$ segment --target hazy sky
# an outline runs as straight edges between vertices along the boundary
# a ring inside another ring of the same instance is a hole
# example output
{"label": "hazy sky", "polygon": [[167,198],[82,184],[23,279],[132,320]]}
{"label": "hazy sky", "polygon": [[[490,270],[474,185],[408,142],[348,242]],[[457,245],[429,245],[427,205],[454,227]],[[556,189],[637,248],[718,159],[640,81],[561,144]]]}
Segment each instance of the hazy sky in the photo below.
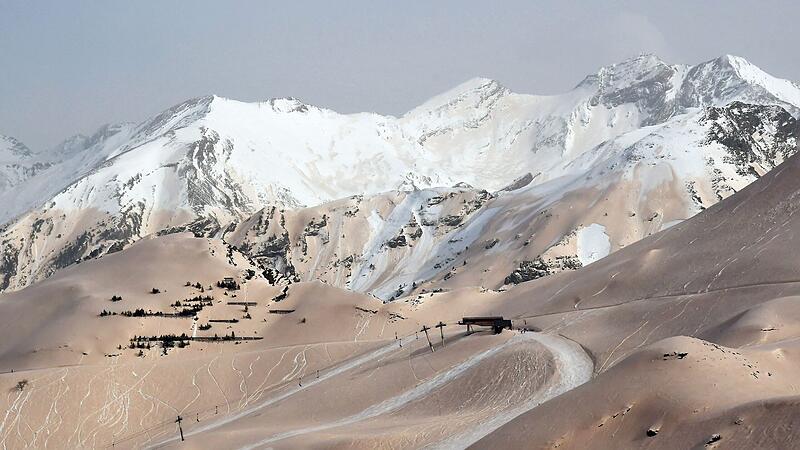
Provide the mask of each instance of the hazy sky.
{"label": "hazy sky", "polygon": [[139,121],[185,99],[212,93],[245,101],[290,96],[343,112],[370,111],[399,115],[438,93],[475,76],[495,78],[514,91],[528,93],[554,93],[567,90],[597,68],[643,52],[652,52],[673,63],[696,63],[727,53],[743,56],[776,76],[800,81],[796,26],[800,8],[797,1],[525,1],[346,0],[273,2],[261,1],[44,1],[0,0],[0,133],[15,136],[34,149],[53,145],[73,133],[90,133],[106,122]]}

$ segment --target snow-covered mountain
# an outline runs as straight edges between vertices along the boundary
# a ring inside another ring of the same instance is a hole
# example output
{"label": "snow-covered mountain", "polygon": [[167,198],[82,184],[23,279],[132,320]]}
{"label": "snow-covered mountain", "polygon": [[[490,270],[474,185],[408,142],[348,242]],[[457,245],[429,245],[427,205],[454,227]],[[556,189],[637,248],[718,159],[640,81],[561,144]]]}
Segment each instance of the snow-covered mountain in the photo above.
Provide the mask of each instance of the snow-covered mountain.
{"label": "snow-covered mountain", "polygon": [[0,150],[0,164],[4,167],[0,173],[0,204],[6,205],[0,212],[0,224],[5,222],[40,205],[66,187],[99,166],[117,150],[129,140],[133,124],[115,124],[103,126],[91,136],[76,135],[69,138],[54,148],[36,152],[32,151],[14,139],[0,137],[6,150]]}
{"label": "snow-covered mountain", "polygon": [[4,164],[12,164],[19,161],[24,160],[32,156],[30,149],[21,142],[12,137],[0,135],[0,161]]}
{"label": "snow-covered mountain", "polygon": [[12,137],[0,135],[0,193],[5,192],[16,186],[35,175],[38,172],[47,167],[36,161],[30,149],[21,142]]}
{"label": "snow-covered mountain", "polygon": [[[7,220],[40,201],[36,208],[7,224],[1,234],[0,289],[21,288],[79,260],[115,251],[147,234],[187,229],[207,235],[227,235],[247,248],[267,247],[267,253],[251,255],[287,276],[324,279],[337,261],[353,256],[354,274],[327,281],[391,299],[402,284],[448,283],[455,275],[444,279],[461,257],[489,259],[506,250],[502,269],[478,278],[487,288],[502,285],[510,273],[543,264],[551,270],[574,267],[574,258],[585,263],[694,213],[741,188],[788,156],[797,136],[795,116],[800,112],[800,86],[772,77],[741,58],[726,56],[694,66],[670,65],[650,54],[599,69],[567,93],[552,96],[516,95],[493,80],[474,79],[432,99],[399,118],[368,113],[345,115],[290,99],[245,103],[213,96],[186,101],[141,124],[109,127],[90,138],[76,138],[51,152],[56,165],[0,193],[13,207],[0,220]],[[362,220],[351,232],[329,234],[329,242],[340,242],[348,252],[319,253],[312,263],[300,236],[323,221],[328,224]],[[246,228],[265,216],[267,210],[300,228],[293,233],[276,228]],[[356,212],[333,201],[355,195],[366,203]],[[397,274],[391,264],[419,265],[415,273]],[[600,217],[598,204],[616,200]],[[402,235],[408,245],[385,244]],[[412,235],[419,234],[425,245],[414,245]],[[281,254],[274,254],[274,239],[280,240]],[[398,254],[385,259],[380,253]]]}
{"label": "snow-covered mountain", "polygon": [[567,167],[582,167],[573,174],[540,184],[525,176],[508,188],[494,192],[465,187],[427,189],[348,198],[314,207],[286,210],[268,207],[224,235],[227,240],[273,271],[272,276],[305,281],[317,279],[341,287],[374,294],[384,300],[470,284],[492,289],[587,265],[617,249],[670,226],[736,192],[794,153],[800,131],[796,119],[779,106],[757,106],[735,102],[725,107],[709,107],[675,117],[666,123],[642,128],[605,142]]}

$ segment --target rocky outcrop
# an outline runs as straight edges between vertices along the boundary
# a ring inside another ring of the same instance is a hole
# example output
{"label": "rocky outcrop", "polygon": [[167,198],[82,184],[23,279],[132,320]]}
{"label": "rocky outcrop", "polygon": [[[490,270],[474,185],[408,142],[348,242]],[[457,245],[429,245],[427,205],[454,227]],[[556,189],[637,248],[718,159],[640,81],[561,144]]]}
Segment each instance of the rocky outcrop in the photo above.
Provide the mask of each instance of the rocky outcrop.
{"label": "rocky outcrop", "polygon": [[576,256],[560,256],[546,261],[540,256],[533,260],[521,262],[518,268],[505,278],[504,284],[518,284],[540,278],[566,270],[576,270],[582,267],[582,265]]}
{"label": "rocky outcrop", "polygon": [[710,127],[707,136],[707,143],[717,143],[725,147],[730,155],[723,161],[735,165],[737,173],[742,176],[751,175],[757,177],[770,170],[795,153],[800,133],[800,124],[791,114],[780,106],[747,104],[737,101],[723,107],[709,107],[701,119],[701,123],[708,123]]}

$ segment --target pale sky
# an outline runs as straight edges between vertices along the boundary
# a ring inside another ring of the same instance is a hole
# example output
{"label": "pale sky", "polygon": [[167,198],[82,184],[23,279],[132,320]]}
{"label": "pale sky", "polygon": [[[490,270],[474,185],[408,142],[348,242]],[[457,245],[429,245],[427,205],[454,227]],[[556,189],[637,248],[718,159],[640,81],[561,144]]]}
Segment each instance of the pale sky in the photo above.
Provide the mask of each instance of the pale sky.
{"label": "pale sky", "polygon": [[800,76],[796,26],[800,5],[797,1],[550,1],[491,1],[373,0],[268,2],[264,1],[42,1],[0,0],[0,133],[16,137],[34,149],[47,148],[76,133],[89,134],[106,122],[140,121],[188,98],[211,94],[248,101],[293,95],[308,103],[345,112],[371,111],[398,116],[432,96],[475,76],[492,77],[516,92],[545,94],[566,91],[598,68],[644,52],[655,53],[670,63],[698,63],[727,53],[743,56],[773,75],[798,81]]}

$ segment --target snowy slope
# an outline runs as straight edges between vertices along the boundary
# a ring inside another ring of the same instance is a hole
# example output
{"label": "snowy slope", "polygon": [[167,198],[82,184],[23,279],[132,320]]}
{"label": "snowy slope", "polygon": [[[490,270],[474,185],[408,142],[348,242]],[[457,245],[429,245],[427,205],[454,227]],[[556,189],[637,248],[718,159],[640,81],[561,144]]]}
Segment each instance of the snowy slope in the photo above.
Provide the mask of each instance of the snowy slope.
{"label": "snowy slope", "polygon": [[[0,193],[8,191],[33,176],[45,167],[36,161],[32,152],[23,143],[12,137],[0,135]],[[4,220],[0,217],[0,224]]]}
{"label": "snowy slope", "polygon": [[[669,65],[650,54],[599,69],[566,94],[547,96],[514,94],[493,80],[474,79],[428,101],[399,118],[364,113],[344,115],[287,98],[249,104],[213,96],[188,100],[136,126],[126,125],[99,131],[96,138],[74,138],[51,153],[62,167],[29,179],[4,198],[13,204],[5,220],[39,202],[41,206],[7,224],[3,236],[0,288],[20,288],[78,260],[114,251],[150,233],[188,228],[199,234],[219,235],[271,204],[288,210],[319,205],[353,195],[374,196],[386,191],[465,186],[496,192],[521,177],[531,182],[523,191],[562,199],[579,190],[601,190],[624,183],[645,199],[652,190],[676,204],[673,220],[685,218],[744,185],[782,160],[786,154],[769,149],[793,137],[794,116],[800,109],[800,87],[771,77],[740,58],[727,56],[694,66]],[[397,227],[408,212],[397,217],[371,216],[366,241],[380,243],[376,235]],[[629,228],[604,224],[617,247],[642,236],[644,227]],[[734,101],[779,107],[742,106],[740,116],[752,118],[752,132],[748,137],[738,131],[745,124],[730,110],[711,112]],[[384,272],[385,282],[357,280],[354,288],[379,291],[385,298],[394,276]],[[553,242],[536,248],[544,253],[564,236],[565,229]],[[436,242],[430,242],[430,253],[443,252]],[[423,197],[403,203],[419,207]],[[629,199],[632,212],[644,208]],[[668,195],[662,181],[672,182]],[[514,210],[516,205],[504,204],[505,210]]]}
{"label": "snowy slope", "polygon": [[37,207],[66,187],[82,177],[106,160],[109,156],[129,139],[133,124],[104,125],[93,136],[76,135],[66,140],[55,148],[37,152],[32,151],[16,142],[24,150],[11,154],[0,149],[0,161],[0,167],[11,168],[10,173],[18,174],[15,178],[8,177],[4,179],[14,181],[3,183],[4,176],[0,174],[0,204],[8,205],[0,211],[0,224],[32,208]]}
{"label": "snowy slope", "polygon": [[0,163],[5,164],[13,164],[31,158],[32,154],[30,150],[23,143],[12,137],[8,136],[0,135]]}
{"label": "snowy slope", "polygon": [[615,250],[684,220],[746,186],[794,153],[800,134],[797,121],[779,106],[756,106],[735,102],[725,107],[707,107],[674,117],[666,123],[637,129],[607,142],[575,161],[567,170],[580,173],[491,193],[471,188],[440,188],[352,197],[314,207],[288,210],[267,207],[223,236],[268,269],[272,278],[300,281],[320,280],[336,286],[372,294],[384,300],[415,294],[420,301],[435,289],[475,285],[492,289],[592,263]]}
{"label": "snowy slope", "polygon": [[653,55],[644,55],[599,70],[586,78],[571,92],[554,96],[515,95],[492,80],[475,79],[418,107],[400,119],[406,133],[419,140],[438,165],[451,168],[452,177],[491,190],[497,189],[512,179],[528,173],[539,174],[538,183],[571,173],[565,165],[606,141],[642,127],[664,123],[671,118],[695,108],[726,105],[736,100],[754,104],[782,106],[796,117],[800,111],[800,87],[790,82],[772,77],[738,57],[726,56],[695,66],[668,65]]}

